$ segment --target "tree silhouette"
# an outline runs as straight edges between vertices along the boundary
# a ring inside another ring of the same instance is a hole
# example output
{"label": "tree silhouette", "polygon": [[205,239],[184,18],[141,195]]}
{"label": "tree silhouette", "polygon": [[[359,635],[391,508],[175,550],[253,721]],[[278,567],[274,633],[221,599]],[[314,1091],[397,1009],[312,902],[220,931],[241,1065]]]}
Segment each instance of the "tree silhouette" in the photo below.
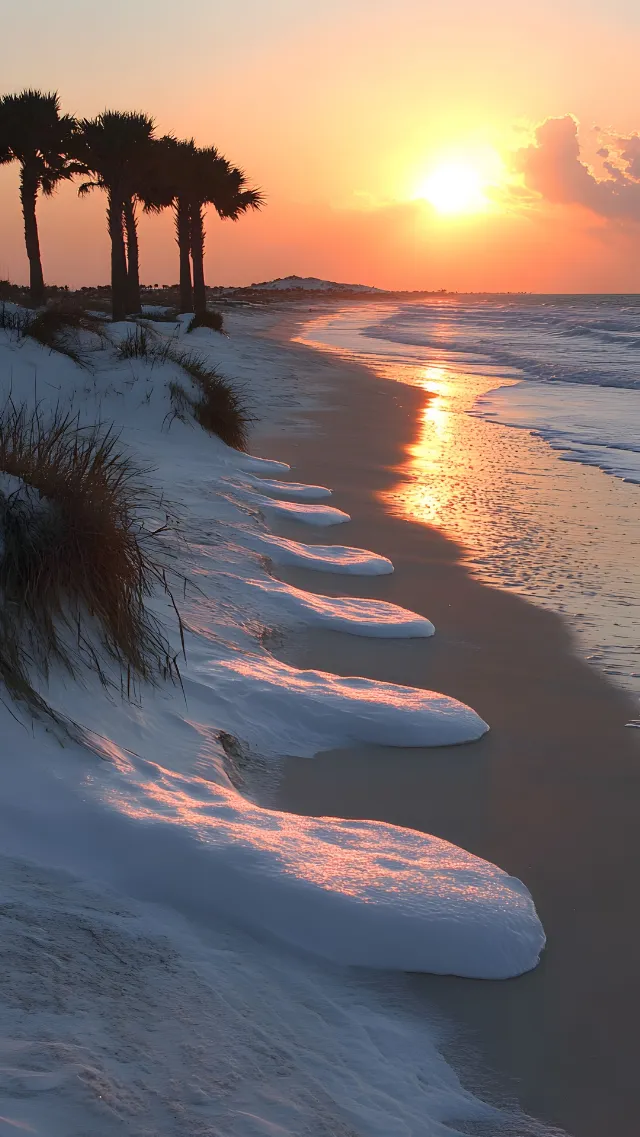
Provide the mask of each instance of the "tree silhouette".
{"label": "tree silhouette", "polygon": [[94,175],[93,179],[82,184],[79,191],[83,195],[98,187],[107,194],[107,221],[111,244],[112,317],[114,321],[123,319],[131,311],[140,311],[139,260],[137,232],[136,201],[149,162],[153,144],[154,121],[146,113],[105,111],[92,120],[82,119],[76,145],[76,153],[85,173]]}
{"label": "tree silhouette", "polygon": [[52,195],[60,181],[69,179],[80,170],[71,156],[78,125],[72,116],[60,114],[60,102],[58,94],[29,89],[16,94],[5,95],[0,100],[0,165],[15,161],[20,164],[20,195],[24,224],[25,242],[30,271],[30,295],[32,304],[39,306],[45,302],[45,289],[36,212],[37,194]]}
{"label": "tree silhouette", "polygon": [[206,311],[206,290],[204,272],[205,229],[204,223],[207,204],[212,204],[221,218],[237,219],[250,208],[259,209],[265,200],[259,190],[247,188],[245,174],[231,165],[214,147],[198,148],[193,140],[178,140],[171,136],[164,136],[155,145],[156,157],[152,162],[153,174],[142,197],[147,211],[156,212],[169,206],[173,207],[180,262],[180,311],[199,314]]}
{"label": "tree silhouette", "polygon": [[31,303],[43,305],[45,293],[36,214],[37,194],[52,194],[59,182],[81,173],[87,178],[78,189],[81,196],[99,187],[107,196],[107,221],[111,244],[112,317],[115,321],[141,311],[137,214],[139,202],[148,213],[173,208],[180,263],[180,311],[200,314],[207,310],[204,266],[206,209],[211,204],[221,219],[236,220],[250,209],[260,209],[265,201],[260,191],[248,186],[244,172],[231,164],[213,147],[199,148],[193,140],[180,140],[169,134],[156,140],[154,120],[144,113],[106,110],[94,118],[79,121],[68,115],[61,115],[58,94],[27,90],[0,98],[0,163],[20,162],[20,193],[30,274]]}
{"label": "tree silhouette", "polygon": [[190,244],[193,267],[194,313],[200,314],[206,311],[206,291],[204,271],[205,233],[205,217],[207,205],[212,205],[221,219],[237,220],[250,209],[261,209],[265,200],[261,191],[247,186],[246,176],[242,170],[231,165],[213,147],[199,150],[195,159],[195,174],[193,191],[190,202]]}
{"label": "tree silhouette", "polygon": [[171,135],[165,135],[154,143],[150,164],[146,172],[146,184],[141,189],[140,197],[147,212],[157,213],[169,207],[173,209],[177,244],[179,249],[180,312],[189,312],[193,311],[193,289],[190,256],[190,198],[192,187],[193,163],[197,148],[193,140],[179,140]]}

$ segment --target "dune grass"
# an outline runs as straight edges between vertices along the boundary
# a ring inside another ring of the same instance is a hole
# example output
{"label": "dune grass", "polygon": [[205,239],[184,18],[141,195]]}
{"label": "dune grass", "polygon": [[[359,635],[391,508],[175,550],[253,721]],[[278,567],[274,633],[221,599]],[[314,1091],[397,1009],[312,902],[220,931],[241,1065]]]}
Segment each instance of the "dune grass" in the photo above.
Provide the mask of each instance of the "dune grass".
{"label": "dune grass", "polygon": [[78,333],[87,332],[104,339],[105,331],[101,320],[91,315],[79,305],[65,302],[55,302],[40,310],[31,310],[9,307],[4,303],[0,304],[0,328],[13,333],[20,339],[27,337],[33,339],[49,350],[64,354],[81,367],[86,367],[87,363],[78,346]]}
{"label": "dune grass", "polygon": [[17,334],[20,339],[23,335],[26,322],[30,314],[23,309],[14,307],[13,302],[9,305],[4,301],[0,303],[0,329]]}
{"label": "dune grass", "polygon": [[116,355],[121,360],[141,359],[153,365],[170,362],[179,367],[191,380],[192,391],[175,379],[168,383],[174,416],[186,422],[191,417],[205,430],[220,437],[227,445],[239,450],[245,450],[248,443],[248,431],[251,419],[241,395],[229,381],[210,365],[204,355],[177,347],[175,338],[159,337],[156,331],[143,322],[137,322],[116,346]]}
{"label": "dune grass", "polygon": [[74,676],[87,665],[107,684],[106,657],[120,667],[122,693],[131,698],[140,680],[179,679],[178,663],[158,621],[148,610],[147,601],[159,586],[169,592],[158,542],[159,530],[148,532],[141,518],[157,504],[142,478],[141,472],[119,445],[116,433],[98,426],[83,429],[74,417],[58,412],[46,420],[40,412],[8,402],[0,412],[0,675],[9,694],[33,713],[60,720],[33,686],[36,673],[46,679],[54,662]]}
{"label": "dune grass", "polygon": [[224,322],[222,314],[216,311],[207,311],[193,316],[187,328],[187,334],[199,328],[207,328],[215,331],[224,334]]}
{"label": "dune grass", "polygon": [[239,450],[246,450],[248,443],[248,433],[251,419],[241,395],[231,383],[214,368],[209,365],[205,357],[194,352],[182,352],[173,350],[168,357],[183,369],[191,380],[195,391],[195,398],[180,384],[174,381],[169,385],[175,415],[184,420],[188,412],[204,430],[220,437],[227,445]]}
{"label": "dune grass", "polygon": [[142,323],[136,323],[127,333],[125,337],[116,346],[116,355],[120,360],[141,359],[148,359],[157,351],[157,344],[155,335],[151,329]]}

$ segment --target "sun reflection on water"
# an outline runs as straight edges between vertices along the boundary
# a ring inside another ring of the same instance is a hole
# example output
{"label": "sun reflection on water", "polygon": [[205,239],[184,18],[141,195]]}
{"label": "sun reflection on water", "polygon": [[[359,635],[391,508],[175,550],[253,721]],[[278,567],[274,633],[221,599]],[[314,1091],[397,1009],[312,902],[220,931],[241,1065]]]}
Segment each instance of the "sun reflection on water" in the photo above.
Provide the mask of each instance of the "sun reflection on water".
{"label": "sun reflection on water", "polygon": [[443,452],[449,444],[455,430],[450,407],[453,387],[444,368],[432,366],[424,369],[418,379],[427,396],[427,402],[420,411],[418,439],[407,447],[408,461],[402,472],[404,480],[401,486],[382,496],[387,504],[411,519],[433,524],[442,524],[446,513],[448,495],[444,492],[445,484],[439,476]]}
{"label": "sun reflection on water", "polygon": [[[470,414],[479,395],[520,381],[513,372],[433,346],[425,347],[366,337],[361,331],[380,317],[373,313],[349,313],[307,325],[299,341],[340,354],[373,370],[379,377],[422,389],[425,398],[416,414],[411,438],[396,469],[397,482],[379,496],[387,511],[411,521],[436,527],[457,542],[470,569],[487,583],[512,590],[567,617],[578,634],[587,658],[637,693],[640,689],[637,653],[640,636],[640,578],[635,567],[640,551],[637,526],[638,494],[634,488],[592,466],[562,461],[543,439],[525,430],[502,426]],[[432,332],[432,343],[438,341],[437,326]]]}
{"label": "sun reflection on water", "polygon": [[[478,543],[478,530],[495,521],[495,510],[485,499],[493,493],[496,473],[491,444],[492,424],[479,423],[467,415],[477,397],[496,385],[496,377],[465,372],[433,364],[407,372],[406,366],[401,368],[402,380],[425,390],[425,401],[416,418],[417,434],[406,448],[404,461],[398,469],[399,481],[392,489],[379,495],[387,509],[410,520],[439,527],[464,544],[470,554]],[[375,367],[376,371],[386,378],[398,379],[398,367]],[[516,380],[500,379],[501,385],[512,384]]]}

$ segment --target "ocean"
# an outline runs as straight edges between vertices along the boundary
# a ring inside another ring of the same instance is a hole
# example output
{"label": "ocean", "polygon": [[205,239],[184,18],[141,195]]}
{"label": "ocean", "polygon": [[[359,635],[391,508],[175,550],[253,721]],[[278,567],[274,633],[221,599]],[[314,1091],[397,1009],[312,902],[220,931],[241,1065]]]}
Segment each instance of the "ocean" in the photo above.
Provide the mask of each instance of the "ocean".
{"label": "ocean", "polygon": [[446,296],[390,307],[389,303],[350,307],[310,320],[300,338],[305,342],[355,358],[391,380],[423,387],[428,397],[386,507],[408,519],[437,526],[460,543],[470,569],[487,583],[512,590],[564,616],[573,632],[577,651],[622,687],[640,694],[640,296]]}

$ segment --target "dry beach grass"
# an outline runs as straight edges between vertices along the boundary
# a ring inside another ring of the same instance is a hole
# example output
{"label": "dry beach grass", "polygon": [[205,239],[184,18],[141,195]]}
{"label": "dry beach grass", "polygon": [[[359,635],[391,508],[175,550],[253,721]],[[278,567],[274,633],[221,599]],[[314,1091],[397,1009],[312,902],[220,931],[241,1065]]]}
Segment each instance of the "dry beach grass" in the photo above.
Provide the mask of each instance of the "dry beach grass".
{"label": "dry beach grass", "polygon": [[113,660],[123,672],[123,689],[130,695],[137,680],[178,677],[177,663],[157,619],[148,611],[147,600],[158,587],[168,588],[155,539],[157,535],[145,528],[142,517],[154,501],[137,466],[119,445],[117,435],[110,429],[80,426],[77,419],[58,411],[52,418],[8,401],[0,413],[0,529],[3,547],[0,562],[0,674],[9,694],[37,713],[53,714],[33,685],[34,672],[46,678],[53,662],[60,664],[74,677],[82,666],[92,666],[106,683],[105,658]]}

